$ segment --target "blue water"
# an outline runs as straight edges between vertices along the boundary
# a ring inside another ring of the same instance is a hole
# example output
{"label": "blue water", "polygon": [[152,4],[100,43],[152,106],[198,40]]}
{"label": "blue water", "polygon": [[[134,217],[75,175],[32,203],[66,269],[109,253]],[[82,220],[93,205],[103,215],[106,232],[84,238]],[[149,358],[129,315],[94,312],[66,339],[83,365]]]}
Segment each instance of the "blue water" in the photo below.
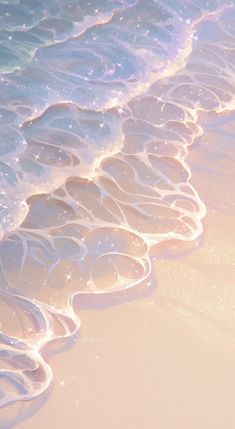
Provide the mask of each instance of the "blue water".
{"label": "blue water", "polygon": [[99,294],[117,292],[147,282],[151,274],[150,248],[158,243],[172,239],[192,241],[202,233],[202,221],[207,209],[190,183],[191,172],[187,164],[189,146],[204,132],[197,118],[200,111],[221,112],[234,109],[235,7],[232,1],[178,1],[174,0],[106,1],[26,1],[0,1],[0,142],[0,221],[1,293],[0,405],[4,406],[16,401],[32,399],[47,389],[52,379],[52,369],[43,358],[43,351],[49,343],[74,335],[81,324],[73,309],[73,299],[82,293]]}

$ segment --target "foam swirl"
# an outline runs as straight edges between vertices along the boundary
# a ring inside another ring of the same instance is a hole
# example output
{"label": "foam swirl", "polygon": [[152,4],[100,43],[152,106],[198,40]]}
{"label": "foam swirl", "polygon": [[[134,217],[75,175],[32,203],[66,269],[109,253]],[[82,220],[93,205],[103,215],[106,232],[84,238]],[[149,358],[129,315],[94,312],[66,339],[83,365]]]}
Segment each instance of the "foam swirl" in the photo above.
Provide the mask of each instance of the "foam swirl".
{"label": "foam swirl", "polygon": [[[74,310],[74,299],[81,294],[100,294],[120,291],[144,283],[151,275],[150,249],[161,242],[173,239],[192,241],[201,234],[206,208],[190,182],[191,172],[186,162],[189,147],[204,132],[197,119],[200,110],[220,112],[234,109],[234,6],[229,2],[163,1],[92,1],[88,3],[63,1],[37,2],[19,0],[14,2],[2,2],[0,7],[2,44],[0,53],[4,60],[1,64],[0,97],[1,140],[0,195],[1,310],[3,315],[1,326],[0,371],[0,405],[4,406],[16,401],[32,399],[46,390],[52,379],[52,371],[43,354],[49,343],[74,336],[81,324]],[[14,315],[11,325],[3,323],[9,313]]]}

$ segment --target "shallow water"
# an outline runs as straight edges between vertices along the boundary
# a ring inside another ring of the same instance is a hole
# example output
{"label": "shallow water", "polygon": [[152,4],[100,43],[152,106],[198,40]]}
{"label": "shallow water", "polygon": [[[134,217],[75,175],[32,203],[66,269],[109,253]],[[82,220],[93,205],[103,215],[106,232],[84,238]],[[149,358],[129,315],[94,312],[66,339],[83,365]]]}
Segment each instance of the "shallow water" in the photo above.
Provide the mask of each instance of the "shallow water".
{"label": "shallow water", "polygon": [[40,1],[0,2],[1,66],[0,94],[1,100],[1,208],[1,291],[1,386],[0,404],[4,406],[18,400],[33,399],[48,388],[52,379],[52,369],[43,357],[48,344],[75,335],[81,324],[74,310],[74,303],[82,294],[90,299],[95,295],[119,292],[151,283],[153,260],[151,249],[163,246],[171,240],[193,242],[203,233],[202,220],[206,214],[206,207],[191,182],[191,171],[186,162],[190,146],[203,136],[203,112],[217,113],[223,118],[224,113],[234,109],[234,82],[235,10],[232,2],[181,1],[73,1]]}

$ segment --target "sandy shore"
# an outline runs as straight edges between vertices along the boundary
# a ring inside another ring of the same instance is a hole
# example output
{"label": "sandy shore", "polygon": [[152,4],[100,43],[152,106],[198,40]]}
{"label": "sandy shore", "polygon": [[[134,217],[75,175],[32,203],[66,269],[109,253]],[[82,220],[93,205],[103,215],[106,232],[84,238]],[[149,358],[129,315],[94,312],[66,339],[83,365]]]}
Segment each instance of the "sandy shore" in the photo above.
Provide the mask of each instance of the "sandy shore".
{"label": "sandy shore", "polygon": [[192,182],[207,206],[208,213],[204,222],[205,234],[195,245],[193,251],[186,246],[165,246],[157,256],[155,267],[157,284],[154,292],[138,299],[126,296],[125,302],[99,309],[80,308],[79,313],[82,323],[80,338],[72,348],[51,358],[54,374],[54,384],[51,391],[32,404],[25,404],[21,410],[19,404],[1,412],[0,428],[4,428],[35,429],[43,427],[47,429],[79,428],[84,429],[140,429],[147,428],[170,429],[233,429],[235,425],[234,400],[235,390],[233,381],[235,377],[234,318],[235,290],[234,286],[235,272],[234,185],[235,181],[234,156],[232,152],[233,116],[228,114],[227,119],[216,120],[213,116],[202,118],[207,129],[202,139],[190,152],[189,161],[193,174]]}

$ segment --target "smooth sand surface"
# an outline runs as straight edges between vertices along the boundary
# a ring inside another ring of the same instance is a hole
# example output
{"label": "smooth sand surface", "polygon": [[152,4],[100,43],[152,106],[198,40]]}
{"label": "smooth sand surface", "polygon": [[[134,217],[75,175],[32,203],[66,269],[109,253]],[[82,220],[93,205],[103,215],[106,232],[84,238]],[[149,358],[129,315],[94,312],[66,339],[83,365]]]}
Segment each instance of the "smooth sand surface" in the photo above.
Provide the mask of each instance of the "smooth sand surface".
{"label": "smooth sand surface", "polygon": [[[234,193],[235,173],[231,158],[233,118],[228,119],[224,127],[213,124],[213,116],[204,119],[209,124],[201,142],[192,149],[189,158],[193,174],[193,183],[207,206],[208,214],[204,222],[205,231],[201,240],[196,243],[193,251],[177,244],[174,253],[171,246],[161,250],[162,255],[155,265],[157,287],[154,292],[145,297],[101,309],[80,309],[79,313],[82,323],[80,338],[72,348],[51,358],[54,374],[54,386],[44,404],[32,405],[32,417],[25,420],[21,409],[21,422],[17,427],[21,429],[65,429],[94,429],[235,429],[235,386],[234,310],[235,298],[235,262]],[[19,405],[3,410],[0,417],[7,419],[0,427],[8,428],[7,421],[15,425],[12,419]]]}

